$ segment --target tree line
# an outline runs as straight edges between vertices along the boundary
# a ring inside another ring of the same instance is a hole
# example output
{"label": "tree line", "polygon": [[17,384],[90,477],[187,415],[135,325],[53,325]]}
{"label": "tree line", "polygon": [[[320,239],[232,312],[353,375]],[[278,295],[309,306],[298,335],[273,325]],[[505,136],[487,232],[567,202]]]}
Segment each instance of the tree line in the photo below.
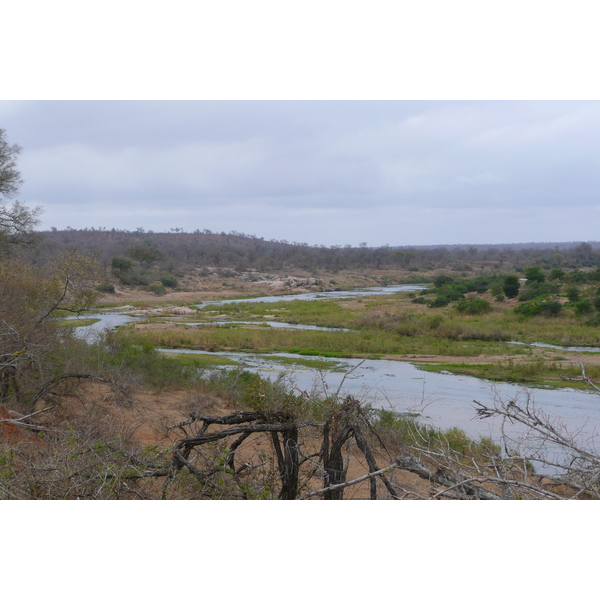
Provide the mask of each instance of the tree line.
{"label": "tree line", "polygon": [[513,271],[536,265],[546,270],[554,268],[573,269],[592,268],[600,265],[600,243],[590,242],[556,244],[461,246],[396,246],[368,247],[366,243],[356,246],[329,246],[290,242],[286,240],[270,240],[237,232],[213,232],[209,230],[156,232],[139,228],[135,230],[95,228],[89,228],[40,231],[36,260],[54,256],[69,248],[75,248],[82,254],[94,256],[107,271],[115,257],[126,257],[132,248],[146,248],[154,252],[160,267],[171,272],[183,268],[217,267],[266,272],[296,269],[309,272],[322,271],[335,272],[347,269],[389,269],[409,272],[420,272],[437,269],[460,271],[487,270]]}

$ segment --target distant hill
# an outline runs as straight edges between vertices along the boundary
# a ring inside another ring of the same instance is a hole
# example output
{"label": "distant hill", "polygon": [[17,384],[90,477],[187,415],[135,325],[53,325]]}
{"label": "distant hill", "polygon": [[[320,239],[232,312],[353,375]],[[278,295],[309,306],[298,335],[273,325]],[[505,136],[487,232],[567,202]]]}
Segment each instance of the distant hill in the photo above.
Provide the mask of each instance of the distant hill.
{"label": "distant hill", "polygon": [[82,254],[93,255],[108,268],[113,258],[129,256],[134,246],[144,246],[159,251],[161,268],[221,267],[268,272],[295,269],[312,272],[320,270],[334,271],[363,268],[420,271],[438,268],[459,270],[484,269],[512,270],[535,264],[545,267],[589,268],[600,265],[600,242],[551,242],[478,245],[474,244],[369,247],[362,243],[359,247],[312,245],[273,239],[269,240],[237,232],[213,232],[208,230],[159,232],[147,231],[141,228],[134,231],[101,228],[39,231],[39,244],[34,252],[40,261],[51,259],[67,248],[77,248]]}

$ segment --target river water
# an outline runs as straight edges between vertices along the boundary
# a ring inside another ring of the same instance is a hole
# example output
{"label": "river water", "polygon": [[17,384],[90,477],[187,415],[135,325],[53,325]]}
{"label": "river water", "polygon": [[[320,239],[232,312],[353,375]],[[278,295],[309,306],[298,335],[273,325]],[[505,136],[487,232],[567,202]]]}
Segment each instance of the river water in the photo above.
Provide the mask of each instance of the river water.
{"label": "river water", "polygon": [[398,285],[382,287],[372,287],[346,291],[321,292],[317,292],[294,294],[279,296],[268,296],[246,299],[233,299],[210,301],[205,301],[195,306],[202,308],[209,306],[216,306],[234,303],[261,302],[267,302],[271,303],[283,301],[287,301],[302,300],[307,301],[329,299],[341,299],[370,296],[388,295],[400,292],[405,292],[418,291],[426,288],[426,286],[417,284],[407,284],[403,285]]}
{"label": "river water", "polygon": [[[342,371],[317,371],[308,367],[292,366],[287,363],[277,363],[277,357],[298,359],[297,355],[278,353],[268,355],[225,352],[210,353],[202,351],[164,349],[165,353],[209,354],[222,356],[238,362],[242,367],[274,380],[284,375],[294,388],[309,392],[334,393],[341,384],[341,394],[351,394],[377,408],[384,408],[405,413],[418,413],[420,422],[444,429],[457,426],[472,437],[489,436],[498,441],[501,432],[499,420],[476,418],[474,400],[491,407],[495,399],[525,401],[529,398],[536,407],[555,419],[559,419],[568,431],[578,434],[578,442],[586,447],[600,429],[600,395],[573,389],[534,389],[508,383],[499,383],[468,376],[425,372],[408,362],[392,360],[335,359],[319,357],[301,357],[330,362]],[[517,439],[527,434],[524,428],[514,425],[507,429]],[[553,460],[564,459],[562,452],[553,451]]]}
{"label": "river water", "polygon": [[[600,429],[600,394],[571,389],[530,389],[510,383],[494,383],[474,377],[422,371],[409,362],[390,360],[330,359],[319,357],[313,358],[332,362],[346,373],[330,371],[319,372],[307,367],[295,367],[272,359],[299,357],[291,354],[272,354],[270,360],[263,354],[220,352],[214,353],[234,360],[244,367],[272,379],[284,375],[298,390],[334,392],[343,381],[342,392],[364,400],[373,406],[403,412],[418,413],[423,422],[439,428],[459,427],[472,437],[488,436],[498,440],[500,433],[500,423],[491,419],[481,420],[476,417],[474,400],[486,405],[492,405],[495,399],[524,401],[528,396],[538,409],[562,422],[567,430],[577,434],[579,443],[589,446]],[[273,302],[293,300],[310,300],[390,294],[402,291],[416,291],[424,286],[393,286],[346,292],[330,292],[256,298],[248,300],[222,300],[201,303],[198,307],[215,306],[237,302]],[[89,336],[108,327],[112,328],[139,319],[122,314],[102,314],[85,316],[102,319],[94,325],[75,329],[77,337]],[[318,329],[317,327],[268,322],[268,326]],[[201,351],[183,350],[161,350],[167,352],[206,353]],[[511,433],[516,436],[526,434],[518,427],[513,427]],[[567,347],[556,347],[565,351],[572,350]],[[554,458],[565,458],[557,454]]]}

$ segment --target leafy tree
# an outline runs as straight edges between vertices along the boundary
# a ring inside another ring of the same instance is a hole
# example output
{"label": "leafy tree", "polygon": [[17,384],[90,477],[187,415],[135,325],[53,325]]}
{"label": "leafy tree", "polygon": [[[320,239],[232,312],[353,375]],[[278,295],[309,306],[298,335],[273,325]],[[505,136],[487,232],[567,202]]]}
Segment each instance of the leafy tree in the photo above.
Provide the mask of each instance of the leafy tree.
{"label": "leafy tree", "polygon": [[441,288],[448,285],[453,283],[453,278],[447,275],[443,274],[435,278],[433,283],[436,288]]}
{"label": "leafy tree", "polygon": [[514,298],[519,294],[520,284],[518,276],[514,275],[508,275],[504,277],[504,282],[503,289],[504,293],[507,298]]}
{"label": "leafy tree", "polygon": [[586,299],[581,299],[575,303],[574,307],[576,316],[583,316],[588,314],[592,312],[593,308],[590,300]]}
{"label": "leafy tree", "polygon": [[163,255],[161,251],[155,248],[140,244],[136,244],[127,251],[128,256],[139,262],[143,267],[148,268],[154,263],[163,259]]}
{"label": "leafy tree", "polygon": [[562,280],[565,278],[566,274],[564,270],[559,268],[553,268],[550,272],[549,276],[548,277],[549,280]]}
{"label": "leafy tree", "polygon": [[575,285],[571,285],[567,287],[566,292],[568,298],[570,302],[575,303],[579,300],[580,292],[580,291]]}
{"label": "leafy tree", "polygon": [[114,257],[111,262],[112,269],[118,270],[120,274],[131,269],[132,267],[132,262],[130,259],[123,257]]}
{"label": "leafy tree", "polygon": [[528,283],[532,282],[536,282],[543,283],[545,280],[545,275],[541,271],[540,266],[534,266],[525,269],[524,274],[527,279]]}
{"label": "leafy tree", "polygon": [[587,279],[587,274],[583,272],[576,269],[574,270],[568,274],[568,281],[572,283],[585,283]]}

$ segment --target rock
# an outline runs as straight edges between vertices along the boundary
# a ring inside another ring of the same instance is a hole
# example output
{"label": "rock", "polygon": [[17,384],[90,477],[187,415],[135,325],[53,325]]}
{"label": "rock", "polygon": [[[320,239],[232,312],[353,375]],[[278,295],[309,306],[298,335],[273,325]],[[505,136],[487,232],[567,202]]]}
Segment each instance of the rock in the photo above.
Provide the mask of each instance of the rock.
{"label": "rock", "polygon": [[190,308],[186,307],[177,307],[173,309],[172,308],[171,313],[177,315],[189,315],[194,314],[197,312],[196,311]]}

